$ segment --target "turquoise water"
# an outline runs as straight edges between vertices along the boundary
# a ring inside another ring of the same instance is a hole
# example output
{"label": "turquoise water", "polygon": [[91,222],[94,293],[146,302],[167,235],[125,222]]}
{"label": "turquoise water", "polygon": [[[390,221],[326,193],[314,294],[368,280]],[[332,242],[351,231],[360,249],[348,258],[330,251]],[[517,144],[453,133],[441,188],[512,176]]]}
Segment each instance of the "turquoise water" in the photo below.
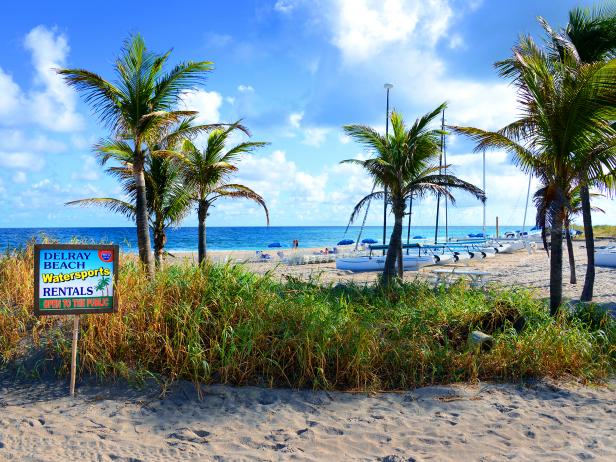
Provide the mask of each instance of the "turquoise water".
{"label": "turquoise water", "polygon": [[[279,242],[283,248],[291,248],[293,240],[298,239],[300,247],[332,247],[342,239],[357,240],[360,227],[352,227],[345,233],[345,226],[317,226],[311,227],[292,226],[288,227],[207,227],[207,247],[212,250],[258,250],[266,248],[270,243]],[[0,249],[14,248],[23,246],[33,239],[39,240],[44,236],[68,244],[73,239],[94,243],[112,243],[120,245],[124,251],[133,251],[137,249],[135,227],[123,227],[119,228],[0,228]],[[197,227],[182,227],[168,230],[167,251],[193,251],[197,249]],[[449,226],[449,237],[464,237],[470,233],[478,233],[482,231],[482,226]],[[372,238],[380,244],[382,239],[382,227],[368,226],[363,229],[361,239]],[[421,236],[434,239],[434,227],[411,227],[411,236]],[[522,226],[500,226],[500,232],[520,230]],[[445,240],[445,228],[439,228],[439,240]],[[488,234],[495,235],[495,227],[485,227]],[[406,227],[402,236],[406,240]],[[387,240],[391,232],[389,227],[387,234]]]}

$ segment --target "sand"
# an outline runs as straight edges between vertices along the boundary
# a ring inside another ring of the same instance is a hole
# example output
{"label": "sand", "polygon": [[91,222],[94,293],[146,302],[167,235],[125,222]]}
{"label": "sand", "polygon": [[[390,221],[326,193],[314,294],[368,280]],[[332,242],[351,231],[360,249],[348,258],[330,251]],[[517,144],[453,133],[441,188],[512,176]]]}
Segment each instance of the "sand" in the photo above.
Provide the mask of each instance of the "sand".
{"label": "sand", "polygon": [[[431,271],[437,268],[457,267],[467,270],[477,270],[490,272],[489,281],[507,287],[525,287],[535,291],[538,297],[547,297],[549,293],[549,259],[545,251],[539,248],[531,254],[524,250],[509,254],[500,254],[492,258],[477,261],[473,259],[463,263],[441,267],[430,266],[418,271],[405,272],[405,281],[417,278],[431,281],[435,279]],[[255,251],[209,251],[209,258],[215,261],[249,262],[244,264],[247,269],[260,273],[270,272],[278,277],[292,276],[304,279],[316,278],[325,283],[351,282],[362,283],[372,283],[377,280],[379,273],[371,272],[353,274],[345,271],[340,271],[335,268],[335,263],[325,263],[290,266],[283,264],[277,256],[274,248],[266,250],[273,257],[271,261],[254,263],[248,260],[254,259]],[[563,261],[563,293],[566,300],[578,300],[582,290],[586,268],[586,252],[583,241],[575,241],[574,245],[577,279],[577,284],[569,284],[569,265],[565,247]],[[593,301],[616,310],[616,285],[614,281],[616,269],[597,267]],[[196,257],[194,253],[180,252],[170,261],[195,261]],[[299,252],[309,255],[321,249],[300,249]],[[596,241],[596,246],[607,245],[609,241]],[[286,255],[290,255],[293,251],[281,249]]]}
{"label": "sand", "polygon": [[616,382],[604,388],[591,388],[542,382],[526,386],[487,384],[426,387],[402,393],[374,394],[277,390],[248,387],[213,386],[203,387],[203,399],[198,399],[194,386],[185,382],[178,382],[164,399],[160,399],[160,388],[152,385],[140,391],[124,385],[79,384],[77,398],[68,398],[66,383],[15,384],[0,375],[0,460],[31,461],[161,461],[182,460],[219,461],[223,460],[400,461],[489,461],[512,460],[521,461],[616,460]]}

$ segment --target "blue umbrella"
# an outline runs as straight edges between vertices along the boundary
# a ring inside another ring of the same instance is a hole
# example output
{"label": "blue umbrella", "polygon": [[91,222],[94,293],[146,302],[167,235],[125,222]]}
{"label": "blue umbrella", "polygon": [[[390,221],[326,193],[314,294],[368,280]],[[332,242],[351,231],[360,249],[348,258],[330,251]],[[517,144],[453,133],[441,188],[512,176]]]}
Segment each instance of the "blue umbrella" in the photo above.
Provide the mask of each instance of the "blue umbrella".
{"label": "blue umbrella", "polygon": [[354,243],[354,240],[348,239],[343,239],[336,244],[339,245],[349,245]]}
{"label": "blue umbrella", "polygon": [[270,248],[278,248],[283,246],[278,242],[273,242],[275,243],[271,243],[267,246]]}
{"label": "blue umbrella", "polygon": [[425,239],[425,237],[420,235],[416,235],[418,236],[413,236],[413,239]]}
{"label": "blue umbrella", "polygon": [[371,238],[366,238],[361,241],[362,244],[373,244],[378,242],[378,241]]}

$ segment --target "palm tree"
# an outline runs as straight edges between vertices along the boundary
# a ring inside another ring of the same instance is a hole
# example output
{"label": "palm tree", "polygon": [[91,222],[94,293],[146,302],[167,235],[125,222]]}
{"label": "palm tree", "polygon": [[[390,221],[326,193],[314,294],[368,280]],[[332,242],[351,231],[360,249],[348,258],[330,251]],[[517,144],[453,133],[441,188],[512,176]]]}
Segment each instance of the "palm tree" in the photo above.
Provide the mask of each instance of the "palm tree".
{"label": "palm tree", "polygon": [[262,206],[265,212],[267,225],[269,225],[269,213],[263,198],[247,186],[229,182],[231,175],[238,170],[236,163],[241,155],[252,151],[269,143],[261,142],[242,142],[228,149],[226,145],[230,134],[236,130],[241,129],[239,124],[234,124],[226,128],[214,130],[209,135],[206,146],[200,151],[191,141],[185,141],[182,155],[176,157],[180,163],[187,190],[190,192],[190,199],[197,204],[198,228],[198,260],[200,264],[206,260],[206,221],[210,209],[216,201],[222,198],[242,198],[251,200]]}
{"label": "palm tree", "polygon": [[[566,27],[560,31],[554,31],[544,19],[539,19],[551,39],[552,52],[554,59],[562,60],[565,49],[580,64],[585,64],[608,61],[616,58],[616,4],[612,3],[601,8],[574,8],[569,13],[569,21]],[[594,242],[590,198],[590,187],[594,186],[603,189],[609,189],[610,185],[599,177],[592,181],[588,178],[590,172],[600,170],[613,170],[616,163],[616,153],[612,152],[611,156],[597,156],[592,149],[578,154],[579,159],[580,187],[579,191],[583,219],[587,258],[587,266],[583,290],[580,299],[584,301],[592,301],[595,276],[594,251]],[[600,140],[604,145],[606,140]],[[612,139],[611,145],[615,144]]]}
{"label": "palm tree", "polygon": [[150,238],[148,230],[148,207],[145,177],[144,173],[147,144],[155,142],[161,133],[187,115],[195,114],[195,111],[180,111],[174,110],[183,92],[195,87],[203,81],[207,72],[212,69],[212,63],[204,61],[180,63],[165,73],[165,66],[171,51],[161,55],[153,53],[148,50],[142,37],[138,34],[129,38],[125,43],[121,54],[114,66],[116,80],[112,82],[93,72],[82,69],[61,69],[56,72],[62,75],[67,83],[83,93],[86,101],[92,106],[102,122],[109,126],[115,139],[131,151],[131,164],[135,187],[135,217],[140,258],[149,275],[153,275],[154,269],[150,247]]}
{"label": "palm tree", "polygon": [[[148,155],[146,159],[144,174],[148,204],[148,222],[153,234],[155,262],[156,266],[160,266],[167,240],[167,229],[176,225],[188,214],[190,203],[190,195],[184,187],[182,180],[182,173],[179,165],[172,157],[160,155]],[[136,217],[136,197],[137,189],[135,185],[132,166],[130,162],[132,156],[130,152],[122,151],[114,151],[113,156],[117,161],[123,160],[123,166],[107,168],[107,171],[118,177],[128,198],[124,200],[115,198],[93,198],[83,199],[67,202],[66,205],[90,206],[101,206],[132,219]]]}
{"label": "palm tree", "polygon": [[110,279],[107,277],[101,277],[95,289],[100,291],[102,297],[104,294],[103,290],[107,288],[107,296],[108,294],[108,287],[110,283]]}
{"label": "palm tree", "polygon": [[[573,218],[582,212],[580,190],[582,186],[578,185],[570,188],[565,194],[565,206],[563,212],[563,225],[567,248],[570,271],[570,284],[577,284],[575,260],[571,232],[571,223]],[[550,202],[549,198],[550,192],[550,185],[544,185],[534,193],[534,200],[537,210],[537,214],[536,225],[542,229],[542,236],[544,244],[544,249],[548,249],[547,239],[545,231],[548,226]],[[605,212],[597,207],[591,207],[592,212]],[[590,194],[593,196],[600,196],[597,194]]]}
{"label": "palm tree", "polygon": [[[469,192],[481,200],[485,200],[484,191],[450,174],[442,174],[438,165],[441,131],[430,128],[430,125],[445,107],[445,103],[431,112],[417,119],[413,125],[407,128],[401,116],[395,110],[390,117],[392,130],[389,135],[383,136],[373,129],[362,125],[350,125],[344,126],[345,133],[376,153],[376,157],[367,160],[349,159],[341,162],[361,165],[373,178],[376,187],[388,188],[388,197],[395,219],[386,258],[382,281],[387,286],[396,275],[396,262],[398,262],[398,278],[402,277],[403,268],[402,261],[402,225],[406,203],[411,197],[417,199],[429,194],[442,194],[455,204],[455,200],[449,189],[459,189]],[[372,200],[384,197],[384,191],[377,190],[361,199],[354,209],[350,218],[350,223],[357,217],[362,208]]]}
{"label": "palm tree", "polygon": [[555,315],[562,301],[562,232],[569,188],[579,181],[579,168],[576,164],[577,156],[588,151],[590,146],[596,146],[599,140],[609,138],[612,129],[604,121],[605,114],[616,101],[616,62],[578,65],[568,49],[564,49],[562,60],[554,60],[534,43],[530,37],[523,37],[513,50],[513,57],[495,64],[501,76],[511,79],[516,89],[522,114],[520,118],[495,132],[466,127],[451,127],[456,131],[467,135],[477,142],[476,150],[481,151],[492,148],[506,150],[513,154],[513,159],[524,171],[541,177],[544,186],[548,188],[546,208],[548,221],[551,225],[550,278],[550,312]]}

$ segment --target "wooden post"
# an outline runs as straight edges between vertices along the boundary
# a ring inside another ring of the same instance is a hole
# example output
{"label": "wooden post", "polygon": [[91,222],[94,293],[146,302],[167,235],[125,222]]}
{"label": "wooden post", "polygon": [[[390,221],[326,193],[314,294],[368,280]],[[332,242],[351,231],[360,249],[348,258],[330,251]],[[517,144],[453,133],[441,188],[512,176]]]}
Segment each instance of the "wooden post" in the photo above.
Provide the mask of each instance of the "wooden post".
{"label": "wooden post", "polygon": [[70,388],[70,396],[73,397],[75,396],[76,366],[77,366],[77,348],[79,328],[79,315],[74,315],[73,337],[72,340],[72,358],[71,365]]}
{"label": "wooden post", "polygon": [[500,236],[499,233],[499,218],[497,215],[496,220],[496,237],[498,238]]}

